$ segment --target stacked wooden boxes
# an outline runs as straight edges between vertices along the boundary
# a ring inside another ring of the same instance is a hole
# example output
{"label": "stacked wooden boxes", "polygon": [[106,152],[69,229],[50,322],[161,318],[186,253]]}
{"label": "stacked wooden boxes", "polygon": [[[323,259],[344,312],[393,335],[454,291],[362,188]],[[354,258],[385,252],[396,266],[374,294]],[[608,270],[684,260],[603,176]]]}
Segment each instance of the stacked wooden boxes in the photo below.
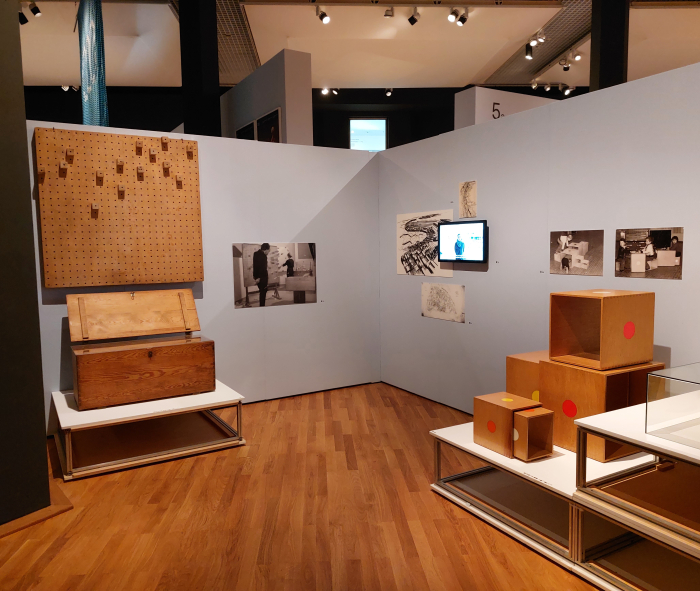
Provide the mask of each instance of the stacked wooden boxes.
{"label": "stacked wooden boxes", "polygon": [[[507,357],[507,391],[524,395],[529,391],[546,408],[554,410],[553,444],[575,452],[576,438],[575,419],[602,413],[645,402],[647,373],[664,368],[664,363],[653,362],[654,293],[610,290],[590,290],[550,294],[550,352],[528,353]],[[589,438],[588,456],[602,462],[634,453],[636,449],[597,438]]]}
{"label": "stacked wooden boxes", "polygon": [[[211,391],[215,390],[215,366],[214,341],[201,337],[193,337],[191,332],[201,330],[191,289],[67,295],[68,312],[71,341],[85,343],[72,346],[74,382],[74,395],[79,411]],[[116,341],[92,343],[106,339],[123,339]],[[123,340],[145,336],[152,337],[135,340]],[[153,338],[152,335],[170,335]]]}

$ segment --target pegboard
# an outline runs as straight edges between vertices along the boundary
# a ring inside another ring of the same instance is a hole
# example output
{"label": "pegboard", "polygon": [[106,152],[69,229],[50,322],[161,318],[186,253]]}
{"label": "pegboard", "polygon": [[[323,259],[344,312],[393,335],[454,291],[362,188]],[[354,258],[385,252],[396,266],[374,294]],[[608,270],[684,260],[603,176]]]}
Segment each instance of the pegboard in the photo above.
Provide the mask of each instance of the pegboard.
{"label": "pegboard", "polygon": [[35,129],[36,164],[39,193],[44,285],[48,288],[105,285],[187,282],[203,280],[202,239],[197,142],[188,140],[42,128]]}

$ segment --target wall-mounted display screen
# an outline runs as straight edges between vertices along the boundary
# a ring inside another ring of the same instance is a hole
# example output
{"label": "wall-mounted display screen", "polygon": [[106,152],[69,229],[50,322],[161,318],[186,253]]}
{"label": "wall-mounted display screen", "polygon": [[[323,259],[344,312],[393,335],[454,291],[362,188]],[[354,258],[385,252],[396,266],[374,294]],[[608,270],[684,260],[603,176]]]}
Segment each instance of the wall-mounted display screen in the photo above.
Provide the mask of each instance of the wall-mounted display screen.
{"label": "wall-mounted display screen", "polygon": [[461,262],[484,263],[488,260],[488,229],[486,221],[459,221],[450,223],[442,223],[438,225],[438,236],[439,262]]}
{"label": "wall-mounted display screen", "polygon": [[362,150],[375,152],[386,150],[386,119],[350,119],[350,148],[356,150]]}

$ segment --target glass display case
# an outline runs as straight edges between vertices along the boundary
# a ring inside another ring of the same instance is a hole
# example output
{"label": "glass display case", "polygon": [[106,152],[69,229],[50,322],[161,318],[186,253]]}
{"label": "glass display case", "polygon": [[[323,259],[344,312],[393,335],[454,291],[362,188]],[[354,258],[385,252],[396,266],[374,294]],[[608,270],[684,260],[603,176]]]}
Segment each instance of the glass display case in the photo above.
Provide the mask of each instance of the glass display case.
{"label": "glass display case", "polygon": [[646,433],[700,449],[700,363],[687,365],[653,372],[648,375],[646,414]]}

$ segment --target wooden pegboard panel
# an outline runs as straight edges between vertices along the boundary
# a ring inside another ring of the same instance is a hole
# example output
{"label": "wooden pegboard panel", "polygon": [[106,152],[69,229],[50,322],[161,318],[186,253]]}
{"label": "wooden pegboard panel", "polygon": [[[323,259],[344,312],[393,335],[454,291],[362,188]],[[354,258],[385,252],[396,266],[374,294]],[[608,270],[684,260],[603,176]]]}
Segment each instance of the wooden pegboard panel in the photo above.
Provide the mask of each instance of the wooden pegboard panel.
{"label": "wooden pegboard panel", "polygon": [[[165,144],[160,137],[136,136],[44,128],[36,128],[35,141],[40,207],[44,284],[48,288],[106,285],[188,282],[203,280],[202,241],[197,141],[169,138]],[[141,142],[140,155],[136,143]]]}

